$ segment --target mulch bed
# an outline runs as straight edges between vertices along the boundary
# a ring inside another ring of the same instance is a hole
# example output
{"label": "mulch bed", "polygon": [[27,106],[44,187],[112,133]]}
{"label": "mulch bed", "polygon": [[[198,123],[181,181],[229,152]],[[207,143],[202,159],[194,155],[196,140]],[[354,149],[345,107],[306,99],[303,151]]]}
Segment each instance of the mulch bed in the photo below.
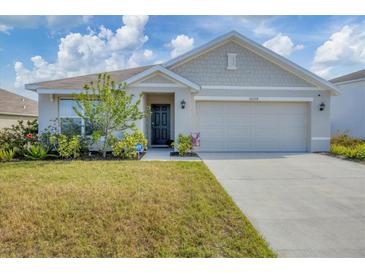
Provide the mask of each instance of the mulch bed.
{"label": "mulch bed", "polygon": [[183,156],[180,156],[178,152],[170,152],[170,156],[185,157],[199,157],[197,153],[193,152],[189,152]]}
{"label": "mulch bed", "polygon": [[[88,154],[82,154],[79,158],[73,159],[66,159],[59,157],[50,157],[46,159],[42,160],[43,161],[70,161],[74,160],[91,161],[108,161],[106,160],[114,161],[121,160],[119,161],[127,160],[131,160],[129,159],[124,159],[120,157],[116,156],[115,156],[111,153],[107,153],[105,158],[99,153],[95,152],[91,152]],[[14,158],[14,159],[9,162],[29,161],[34,161],[26,158]],[[143,152],[139,154],[138,159],[130,159],[133,160],[140,160],[146,153],[147,152]]]}

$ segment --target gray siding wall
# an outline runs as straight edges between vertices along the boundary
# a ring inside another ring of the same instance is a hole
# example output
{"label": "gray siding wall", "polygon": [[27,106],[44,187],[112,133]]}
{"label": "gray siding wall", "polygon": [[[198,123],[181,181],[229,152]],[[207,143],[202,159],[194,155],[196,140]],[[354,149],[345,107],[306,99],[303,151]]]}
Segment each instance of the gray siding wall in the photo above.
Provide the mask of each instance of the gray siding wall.
{"label": "gray siding wall", "polygon": [[[200,85],[214,85],[237,86],[280,86],[303,87],[308,87],[312,85],[298,77],[281,68],[275,64],[245,48],[233,42],[229,42],[187,62],[177,66],[170,68],[174,72]],[[227,70],[227,53],[237,53],[237,70]]]}
{"label": "gray siding wall", "polygon": [[342,93],[341,95],[336,97],[332,98],[331,124],[331,128],[332,134],[337,134],[346,132],[352,136],[359,138],[365,139],[365,80],[363,81],[355,82],[344,84],[339,84],[338,87]]}

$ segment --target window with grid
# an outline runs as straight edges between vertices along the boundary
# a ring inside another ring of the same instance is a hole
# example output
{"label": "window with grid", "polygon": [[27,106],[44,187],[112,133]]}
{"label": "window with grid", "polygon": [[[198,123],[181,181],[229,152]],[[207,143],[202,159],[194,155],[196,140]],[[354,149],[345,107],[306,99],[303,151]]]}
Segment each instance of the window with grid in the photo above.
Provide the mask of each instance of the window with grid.
{"label": "window with grid", "polygon": [[[60,132],[65,135],[70,136],[77,135],[88,136],[92,134],[94,130],[93,126],[90,122],[79,117],[74,110],[74,106],[76,109],[80,109],[79,105],[77,104],[77,100],[71,99],[59,99],[59,112],[60,128]],[[97,100],[93,102],[97,105]]]}

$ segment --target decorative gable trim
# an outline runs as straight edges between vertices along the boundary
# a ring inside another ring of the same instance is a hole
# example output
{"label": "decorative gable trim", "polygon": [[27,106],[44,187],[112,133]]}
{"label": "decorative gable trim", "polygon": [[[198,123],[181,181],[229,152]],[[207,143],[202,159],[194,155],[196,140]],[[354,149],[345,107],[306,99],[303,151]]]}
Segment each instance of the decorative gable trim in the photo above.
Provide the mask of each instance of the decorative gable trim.
{"label": "decorative gable trim", "polygon": [[[127,85],[131,85],[134,83],[144,79],[153,74],[157,72],[159,72],[163,74],[176,81],[177,82],[189,87],[196,92],[200,90],[200,86],[198,84],[194,83],[187,79],[165,68],[161,66],[157,65],[140,73],[133,76],[127,79],[125,82]],[[163,84],[157,84],[161,86]]]}

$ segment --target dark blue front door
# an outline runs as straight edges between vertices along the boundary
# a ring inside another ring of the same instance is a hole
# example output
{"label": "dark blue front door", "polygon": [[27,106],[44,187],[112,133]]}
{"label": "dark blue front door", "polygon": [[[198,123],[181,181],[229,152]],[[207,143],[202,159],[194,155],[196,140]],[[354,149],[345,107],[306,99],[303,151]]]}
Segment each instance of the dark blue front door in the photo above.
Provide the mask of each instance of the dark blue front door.
{"label": "dark blue front door", "polygon": [[151,122],[152,134],[152,145],[166,145],[170,139],[170,105],[166,104],[154,104],[151,106],[152,112]]}

